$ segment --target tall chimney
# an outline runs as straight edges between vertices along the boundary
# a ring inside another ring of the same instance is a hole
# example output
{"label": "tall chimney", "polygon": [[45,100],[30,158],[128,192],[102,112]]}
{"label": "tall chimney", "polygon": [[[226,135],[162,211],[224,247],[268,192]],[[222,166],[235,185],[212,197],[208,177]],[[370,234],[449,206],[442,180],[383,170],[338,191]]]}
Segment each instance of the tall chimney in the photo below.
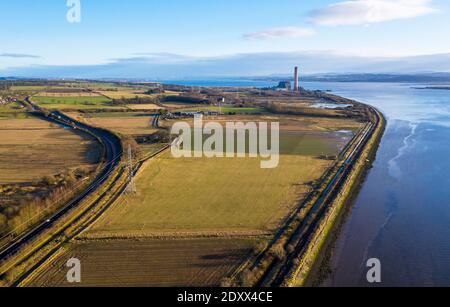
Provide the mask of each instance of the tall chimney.
{"label": "tall chimney", "polygon": [[299,91],[299,74],[298,67],[295,67],[294,80],[294,91],[297,92]]}

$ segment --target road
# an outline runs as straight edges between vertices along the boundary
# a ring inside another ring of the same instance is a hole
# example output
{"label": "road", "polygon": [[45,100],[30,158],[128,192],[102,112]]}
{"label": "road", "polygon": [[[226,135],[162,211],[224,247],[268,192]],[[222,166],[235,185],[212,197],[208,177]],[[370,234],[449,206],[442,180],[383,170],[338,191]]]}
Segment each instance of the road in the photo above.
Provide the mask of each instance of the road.
{"label": "road", "polygon": [[[45,119],[52,122],[60,125],[69,129],[76,129],[92,135],[99,139],[104,147],[104,166],[95,179],[87,188],[68,203],[61,208],[45,221],[23,235],[15,239],[0,251],[0,261],[13,255],[25,245],[41,234],[46,230],[51,228],[60,218],[73,209],[85,199],[99,188],[109,178],[109,174],[118,167],[122,153],[122,147],[120,139],[107,131],[91,127],[72,119],[59,112],[55,111],[50,113]],[[39,107],[35,105],[27,98],[27,103],[31,105],[35,111],[40,111]]]}

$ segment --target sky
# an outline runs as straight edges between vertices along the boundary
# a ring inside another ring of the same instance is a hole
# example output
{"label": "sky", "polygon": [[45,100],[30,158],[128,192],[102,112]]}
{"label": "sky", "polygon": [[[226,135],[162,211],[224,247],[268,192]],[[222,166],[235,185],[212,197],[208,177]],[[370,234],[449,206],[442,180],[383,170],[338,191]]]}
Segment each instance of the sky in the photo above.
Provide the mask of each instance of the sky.
{"label": "sky", "polygon": [[[146,77],[185,77],[191,75],[229,75],[238,74],[251,75],[284,73],[289,66],[297,62],[307,72],[373,71],[379,61],[389,62],[406,71],[450,70],[450,61],[446,55],[450,53],[450,0],[316,0],[312,1],[292,0],[127,0],[0,0],[0,75],[48,76],[111,77],[129,76]],[[433,65],[414,65],[415,56],[427,56],[426,64],[432,55],[437,55],[433,60]],[[80,2],[80,15],[76,14],[68,18],[68,13],[76,12]]]}

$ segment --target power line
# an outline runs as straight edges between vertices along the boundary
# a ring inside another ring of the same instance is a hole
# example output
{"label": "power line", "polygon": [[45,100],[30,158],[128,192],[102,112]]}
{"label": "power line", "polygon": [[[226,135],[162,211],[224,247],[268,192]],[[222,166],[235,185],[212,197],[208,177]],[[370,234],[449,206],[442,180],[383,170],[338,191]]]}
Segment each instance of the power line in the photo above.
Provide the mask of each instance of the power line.
{"label": "power line", "polygon": [[128,150],[128,176],[127,183],[126,194],[130,195],[134,195],[137,193],[137,189],[135,184],[134,177],[133,165],[132,156],[132,150],[131,145],[129,145]]}

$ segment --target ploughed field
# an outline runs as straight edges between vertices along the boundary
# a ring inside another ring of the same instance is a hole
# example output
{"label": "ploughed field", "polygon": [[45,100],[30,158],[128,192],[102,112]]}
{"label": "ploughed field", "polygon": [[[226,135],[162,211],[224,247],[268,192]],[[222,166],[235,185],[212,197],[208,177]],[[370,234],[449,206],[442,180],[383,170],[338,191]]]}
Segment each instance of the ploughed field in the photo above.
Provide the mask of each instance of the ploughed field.
{"label": "ploughed field", "polygon": [[157,287],[168,286],[219,286],[223,276],[231,274],[244,259],[248,256],[255,241],[247,239],[188,239],[186,240],[126,240],[77,242],[70,245],[57,260],[48,265],[45,269],[37,274],[27,285],[32,286],[74,286],[67,282],[66,275],[67,270],[66,263],[70,258],[75,257],[81,261],[82,269],[82,282],[79,286],[153,286]]}
{"label": "ploughed field", "polygon": [[[80,258],[83,266],[83,277],[82,286],[214,286],[237,269],[249,256],[259,242],[268,240],[291,212],[297,207],[311,188],[311,183],[318,180],[333,163],[332,158],[323,158],[336,156],[362,125],[349,119],[315,118],[295,116],[280,116],[268,114],[259,116],[243,115],[209,118],[218,122],[235,121],[280,121],[280,163],[277,169],[260,169],[260,158],[222,158],[174,159],[168,151],[145,163],[136,177],[137,196],[123,196],[74,243],[68,244],[65,252],[42,268],[29,284],[36,286],[65,286],[66,262],[72,257]],[[97,118],[89,116],[88,120],[111,129],[138,129],[143,119],[138,116],[127,115],[128,121],[112,113],[110,117],[103,115]],[[169,126],[174,122],[162,121],[162,126]]]}

